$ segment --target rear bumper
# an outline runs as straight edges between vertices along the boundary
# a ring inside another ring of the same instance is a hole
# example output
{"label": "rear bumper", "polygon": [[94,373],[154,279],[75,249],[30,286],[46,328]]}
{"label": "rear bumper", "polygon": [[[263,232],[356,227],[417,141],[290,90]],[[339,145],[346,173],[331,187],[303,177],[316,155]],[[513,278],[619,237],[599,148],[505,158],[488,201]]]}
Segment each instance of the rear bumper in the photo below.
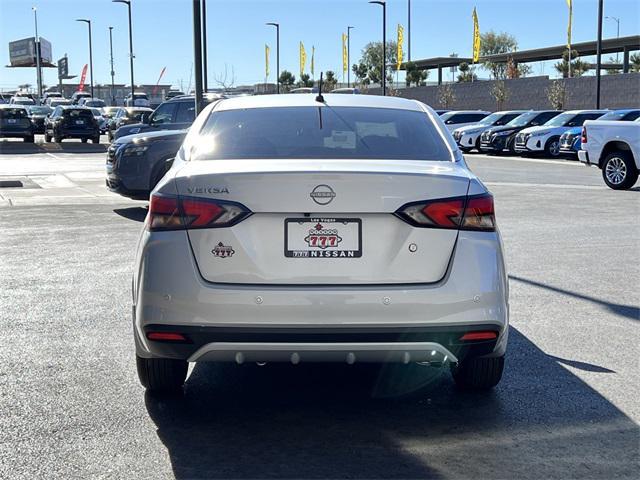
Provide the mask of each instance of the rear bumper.
{"label": "rear bumper", "polygon": [[[314,286],[216,284],[207,282],[199,275],[185,232],[144,232],[139,245],[133,284],[133,317],[136,351],[139,356],[177,358],[193,361],[237,361],[236,354],[241,352],[245,361],[290,361],[295,352],[301,361],[347,361],[347,354],[352,353],[362,361],[407,361],[419,361],[435,349],[439,357],[459,358],[469,355],[501,355],[506,350],[508,318],[508,287],[499,234],[495,232],[461,232],[446,275],[435,284]],[[488,329],[499,333],[497,340],[481,346],[463,349],[458,341],[462,332]],[[189,342],[180,344],[147,340],[149,331],[166,331],[183,333]]]}
{"label": "rear bumper", "polygon": [[0,130],[0,138],[28,138],[34,136],[34,131],[30,129],[16,130],[8,130]]}
{"label": "rear bumper", "polygon": [[[394,328],[310,328],[306,329],[278,328],[189,327],[151,324],[144,327],[145,334],[160,332],[179,332],[187,339],[183,342],[149,341],[154,355],[169,358],[187,359],[191,361],[256,362],[344,362],[348,363],[363,362],[392,362],[401,363],[418,362],[441,363],[449,362],[454,363],[470,357],[489,355],[494,352],[499,337],[507,333],[497,324],[466,326],[441,326]],[[495,332],[496,338],[491,340],[461,341],[460,337],[467,332]]]}
{"label": "rear bumper", "polygon": [[65,138],[85,138],[90,139],[100,135],[99,129],[91,130],[62,129],[54,130],[54,136],[57,136]]}
{"label": "rear bumper", "polygon": [[588,165],[592,164],[591,163],[589,157],[588,152],[584,150],[580,150],[577,152],[579,161]]}

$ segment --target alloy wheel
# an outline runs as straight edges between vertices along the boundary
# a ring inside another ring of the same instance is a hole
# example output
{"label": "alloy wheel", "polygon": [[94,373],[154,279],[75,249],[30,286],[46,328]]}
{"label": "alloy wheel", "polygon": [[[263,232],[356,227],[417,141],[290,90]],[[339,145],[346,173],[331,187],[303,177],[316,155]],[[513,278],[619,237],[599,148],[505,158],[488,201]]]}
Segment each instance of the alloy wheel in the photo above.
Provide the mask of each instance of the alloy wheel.
{"label": "alloy wheel", "polygon": [[612,157],[607,163],[605,168],[605,172],[606,176],[610,183],[617,185],[621,184],[625,179],[627,175],[627,169],[626,165],[622,159],[618,157]]}

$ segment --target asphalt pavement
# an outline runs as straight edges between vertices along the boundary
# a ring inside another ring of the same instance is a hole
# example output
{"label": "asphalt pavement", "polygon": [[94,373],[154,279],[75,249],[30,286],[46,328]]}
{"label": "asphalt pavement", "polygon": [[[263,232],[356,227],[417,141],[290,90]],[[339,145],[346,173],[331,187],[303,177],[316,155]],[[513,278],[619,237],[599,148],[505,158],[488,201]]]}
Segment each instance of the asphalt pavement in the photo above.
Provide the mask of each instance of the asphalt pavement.
{"label": "asphalt pavement", "polygon": [[44,147],[0,146],[0,180],[21,179],[23,188],[0,188],[0,478],[152,478],[637,478],[640,456],[638,346],[640,263],[640,189],[617,193],[604,187],[599,171],[573,162],[467,155],[468,163],[493,192],[511,279],[511,326],[505,374],[499,386],[491,393],[475,394],[456,391],[447,371],[424,366],[310,365],[194,365],[182,396],[155,397],[145,394],[136,377],[130,315],[130,285],[134,252],[147,205],[110,194],[104,187],[104,145],[64,145],[57,152]]}

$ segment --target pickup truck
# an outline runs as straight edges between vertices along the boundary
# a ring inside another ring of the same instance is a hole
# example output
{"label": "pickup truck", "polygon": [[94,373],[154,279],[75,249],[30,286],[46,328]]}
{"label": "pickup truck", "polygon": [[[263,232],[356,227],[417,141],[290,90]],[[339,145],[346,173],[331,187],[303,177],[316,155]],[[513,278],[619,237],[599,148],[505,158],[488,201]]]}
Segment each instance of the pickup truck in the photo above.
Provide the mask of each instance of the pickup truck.
{"label": "pickup truck", "polygon": [[604,181],[611,189],[622,190],[630,189],[637,181],[640,168],[640,118],[632,122],[627,122],[596,120],[586,121],[583,126],[581,138],[581,149],[578,153],[579,160],[588,165],[596,165],[601,169]]}

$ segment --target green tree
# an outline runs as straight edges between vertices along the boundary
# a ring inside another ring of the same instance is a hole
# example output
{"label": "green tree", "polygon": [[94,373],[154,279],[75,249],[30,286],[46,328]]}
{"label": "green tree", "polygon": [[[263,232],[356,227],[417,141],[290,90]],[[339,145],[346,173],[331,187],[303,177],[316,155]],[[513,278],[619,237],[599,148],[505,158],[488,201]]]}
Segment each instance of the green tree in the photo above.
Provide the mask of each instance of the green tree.
{"label": "green tree", "polygon": [[368,76],[368,67],[363,63],[361,62],[357,64],[353,64],[352,69],[355,76],[360,87],[364,87],[370,83]]}
{"label": "green tree", "polygon": [[640,53],[635,53],[630,56],[631,70],[633,72],[640,72]]}
{"label": "green tree", "polygon": [[[370,83],[381,83],[382,75],[382,42],[370,42],[362,49],[362,56],[359,63],[365,65],[367,70],[367,77]],[[397,43],[394,41],[388,41],[386,45],[386,66],[385,70],[387,79],[392,79],[392,73],[397,61]]]}
{"label": "green tree", "polygon": [[[518,45],[515,37],[505,32],[498,33],[491,30],[481,34],[481,47],[480,52],[481,56],[485,56],[512,52],[516,50]],[[491,72],[491,76],[497,80],[506,79],[507,63],[499,63],[488,61],[484,61],[483,67]]]}
{"label": "green tree", "polygon": [[282,86],[284,91],[286,92],[290,90],[291,88],[295,83],[295,76],[290,72],[286,70],[283,70],[280,75],[279,80],[279,82]]}
{"label": "green tree", "polygon": [[[614,74],[618,74],[622,73],[622,70],[618,68],[610,68],[606,70],[606,73],[610,75]],[[610,56],[608,59],[608,63],[613,64],[618,64],[619,62],[618,60],[617,62],[615,57]]]}
{"label": "green tree", "polygon": [[299,87],[313,87],[314,83],[311,79],[309,74],[304,73],[300,76],[300,80],[295,84]]}
{"label": "green tree", "polygon": [[469,64],[463,61],[458,67],[458,71],[460,72],[457,77],[457,82],[469,82],[477,80],[477,75],[471,71]]}
{"label": "green tree", "polygon": [[330,70],[326,72],[325,73],[323,81],[324,85],[323,86],[323,91],[328,92],[329,92],[336,88],[337,82],[337,80],[333,71]]}
{"label": "green tree", "polygon": [[[589,64],[580,60],[578,56],[578,52],[575,50],[571,50],[571,77],[580,77],[590,69]],[[563,59],[555,64],[554,67],[562,76],[564,78],[568,78],[569,54],[569,49],[566,49],[563,54]]]}
{"label": "green tree", "polygon": [[428,71],[419,69],[414,62],[408,62],[405,64],[406,78],[406,84],[409,88],[413,84],[416,86],[423,85],[428,77]]}

